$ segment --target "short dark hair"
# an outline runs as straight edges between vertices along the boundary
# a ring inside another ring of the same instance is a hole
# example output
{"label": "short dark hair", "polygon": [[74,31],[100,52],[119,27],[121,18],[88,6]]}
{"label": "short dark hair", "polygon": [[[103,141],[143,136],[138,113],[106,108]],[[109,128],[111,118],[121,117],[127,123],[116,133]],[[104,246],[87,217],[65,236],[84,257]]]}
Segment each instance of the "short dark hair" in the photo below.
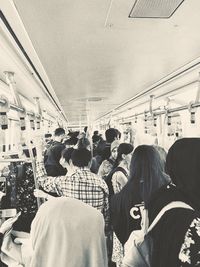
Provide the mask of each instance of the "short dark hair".
{"label": "short dark hair", "polygon": [[78,138],[76,137],[72,137],[64,141],[64,145],[76,145],[78,141]]}
{"label": "short dark hair", "polygon": [[69,163],[69,161],[72,157],[72,154],[74,150],[74,148],[67,148],[63,150],[61,154],[64,159]]}
{"label": "short dark hair", "polygon": [[80,148],[82,149],[74,149],[73,153],[72,154],[72,162],[74,166],[81,167],[87,167],[89,163],[91,160],[92,156],[90,151],[85,148]]}
{"label": "short dark hair", "polygon": [[103,138],[101,136],[97,135],[93,135],[92,138],[93,143],[95,143],[101,140]]}
{"label": "short dark hair", "polygon": [[106,130],[105,133],[106,140],[108,143],[112,143],[115,139],[116,138],[118,137],[118,130],[117,130],[114,128],[110,128]]}
{"label": "short dark hair", "polygon": [[70,132],[66,135],[70,136],[70,138],[74,138],[78,137],[79,133],[79,131],[74,131],[76,132]]}
{"label": "short dark hair", "polygon": [[99,134],[98,130],[95,130],[93,133],[93,135],[98,135]]}
{"label": "short dark hair", "polygon": [[56,129],[55,130],[54,135],[56,136],[60,136],[64,134],[65,134],[65,130],[62,128],[58,128]]}
{"label": "short dark hair", "polygon": [[133,183],[131,186],[139,191],[140,196],[144,202],[145,206],[147,206],[152,195],[152,194],[162,186],[170,182],[170,178],[163,171],[162,161],[160,157],[159,153],[155,147],[148,145],[140,145],[135,149],[131,160],[130,169],[130,177],[127,187],[129,183]]}

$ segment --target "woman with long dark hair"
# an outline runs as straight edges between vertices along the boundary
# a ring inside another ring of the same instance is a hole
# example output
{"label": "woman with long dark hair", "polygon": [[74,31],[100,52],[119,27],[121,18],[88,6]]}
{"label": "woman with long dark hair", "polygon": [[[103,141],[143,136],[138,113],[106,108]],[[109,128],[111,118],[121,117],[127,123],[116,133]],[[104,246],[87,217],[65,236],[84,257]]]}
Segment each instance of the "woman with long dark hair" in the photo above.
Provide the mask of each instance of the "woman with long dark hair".
{"label": "woman with long dark hair", "polygon": [[135,221],[130,215],[130,209],[135,205],[137,211],[137,205],[140,205],[143,201],[145,206],[147,206],[150,198],[153,193],[158,189],[164,185],[169,184],[170,178],[163,172],[163,168],[161,159],[157,149],[152,146],[145,145],[141,145],[136,148],[134,152],[131,160],[130,169],[130,175],[129,179],[127,183],[124,187],[119,193],[114,195],[111,200],[111,217],[114,230],[120,242],[124,245],[132,231],[140,228],[140,224],[141,218],[139,214],[139,208]]}
{"label": "woman with long dark hair", "polygon": [[147,205],[150,223],[162,208],[173,201],[181,201],[191,206],[194,210],[180,208],[172,209],[165,214],[155,227],[152,232],[154,251],[153,249],[152,266],[154,267],[183,266],[200,266],[200,212],[200,166],[199,162],[200,156],[200,138],[183,138],[175,142],[169,150],[166,162],[166,171],[171,177],[173,184],[163,187],[152,195],[151,199]]}

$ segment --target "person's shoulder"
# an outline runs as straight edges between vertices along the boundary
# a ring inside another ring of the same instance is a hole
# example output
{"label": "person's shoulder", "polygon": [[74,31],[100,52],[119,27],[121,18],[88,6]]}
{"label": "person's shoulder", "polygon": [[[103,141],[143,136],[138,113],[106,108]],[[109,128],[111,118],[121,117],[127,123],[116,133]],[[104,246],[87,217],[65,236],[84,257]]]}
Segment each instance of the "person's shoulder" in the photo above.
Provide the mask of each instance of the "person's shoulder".
{"label": "person's shoulder", "polygon": [[108,161],[110,160],[104,159],[106,160],[103,160],[101,165],[103,166],[107,166],[112,164]]}
{"label": "person's shoulder", "polygon": [[92,177],[96,184],[102,187],[107,189],[107,185],[105,181],[103,181],[105,180],[101,178],[98,174],[92,173]]}

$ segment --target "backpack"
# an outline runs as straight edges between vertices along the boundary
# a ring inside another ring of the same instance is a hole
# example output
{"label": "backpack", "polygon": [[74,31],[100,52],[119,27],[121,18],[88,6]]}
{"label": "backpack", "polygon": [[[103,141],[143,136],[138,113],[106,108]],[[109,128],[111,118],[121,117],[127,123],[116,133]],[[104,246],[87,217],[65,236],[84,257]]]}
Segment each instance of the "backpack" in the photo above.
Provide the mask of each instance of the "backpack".
{"label": "backpack", "polygon": [[109,191],[109,196],[111,196],[115,193],[114,192],[112,184],[112,177],[115,172],[120,171],[127,177],[128,177],[128,175],[126,171],[121,167],[117,167],[112,170],[111,171],[104,179],[108,187]]}
{"label": "backpack", "polygon": [[193,210],[193,208],[187,204],[183,202],[179,201],[173,201],[164,207],[158,214],[146,231],[145,232],[145,227],[140,230],[133,231],[130,236],[124,247],[125,251],[125,255],[123,259],[122,266],[123,267],[151,267],[151,261],[153,249],[153,240],[149,233],[156,225],[165,213],[170,210],[176,208],[182,208],[189,209]]}

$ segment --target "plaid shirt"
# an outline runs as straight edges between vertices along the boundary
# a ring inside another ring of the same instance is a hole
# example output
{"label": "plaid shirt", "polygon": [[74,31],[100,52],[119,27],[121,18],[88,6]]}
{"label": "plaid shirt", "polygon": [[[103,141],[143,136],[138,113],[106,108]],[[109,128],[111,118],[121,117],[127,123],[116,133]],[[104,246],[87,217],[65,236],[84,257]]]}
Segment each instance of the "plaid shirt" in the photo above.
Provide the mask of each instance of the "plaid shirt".
{"label": "plaid shirt", "polygon": [[105,181],[95,174],[91,172],[88,168],[80,168],[75,171],[71,176],[61,176],[53,177],[47,176],[44,166],[43,162],[36,162],[36,174],[38,183],[43,187],[43,189],[49,192],[55,192],[59,195],[78,199],[92,206],[97,209],[103,214],[105,222],[105,230],[106,236],[109,232],[110,220],[108,195],[109,195],[108,189]]}

